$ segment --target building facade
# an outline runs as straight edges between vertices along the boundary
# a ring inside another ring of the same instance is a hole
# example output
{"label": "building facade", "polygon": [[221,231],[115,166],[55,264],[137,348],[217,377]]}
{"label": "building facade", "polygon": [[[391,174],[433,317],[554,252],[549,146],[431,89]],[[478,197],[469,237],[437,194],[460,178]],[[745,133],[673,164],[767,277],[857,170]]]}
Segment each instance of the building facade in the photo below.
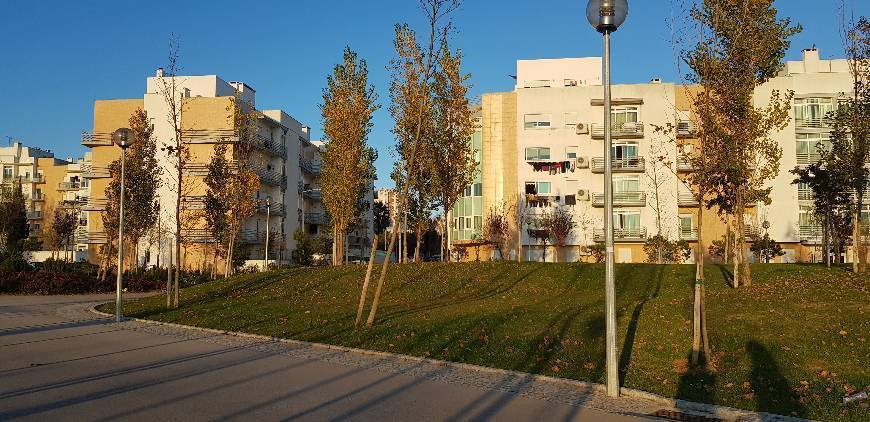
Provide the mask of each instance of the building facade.
{"label": "building facade", "polygon": [[[589,246],[604,240],[604,160],[603,95],[600,58],[517,61],[516,88],[511,92],[483,94],[480,136],[482,216],[490,207],[513,203],[523,227],[515,227],[509,249],[512,257],[521,252],[525,260],[552,261],[557,258],[561,261],[589,260]],[[649,83],[612,85],[612,136],[615,254],[616,262],[642,262],[648,259],[642,248],[647,239],[657,234],[673,240],[697,241],[697,204],[682,181],[691,169],[680,157],[678,145],[691,144],[695,131],[690,97],[699,87],[678,85],[653,79]],[[765,106],[773,90],[795,92],[791,121],[786,129],[773,135],[783,149],[779,173],[770,183],[772,204],[753,204],[745,216],[752,232],[760,233],[765,230],[786,250],[777,262],[811,262],[820,260],[820,231],[811,223],[812,195],[806,187],[793,185],[790,169],[817,161],[819,146],[826,142],[831,129],[822,117],[851,91],[851,77],[846,60],[821,60],[817,49],[804,50],[802,60],[786,62],[778,76],[756,90],[755,105]],[[576,226],[559,252],[535,234],[540,216],[558,207],[570,211]],[[704,237],[707,244],[724,236],[726,227],[713,211],[705,212]],[[457,240],[465,236],[468,221],[458,221],[461,209],[454,208],[453,235]],[[479,230],[472,218],[472,231]],[[844,260],[852,259],[850,250]]]}
{"label": "building facade", "polygon": [[[202,216],[206,191],[204,180],[216,143],[227,144],[234,160],[243,142],[252,153],[243,162],[259,176],[260,186],[255,198],[259,204],[255,215],[245,221],[238,235],[238,242],[246,246],[248,259],[263,261],[265,252],[267,225],[270,239],[269,260],[289,260],[289,252],[296,248],[293,232],[302,227],[307,233],[320,233],[325,222],[318,182],[321,169],[320,146],[311,142],[309,129],[284,111],[257,109],[255,89],[242,82],[227,82],[216,76],[168,76],[158,69],[156,76],[147,78],[145,92],[142,98],[95,101],[93,130],[82,133],[82,144],[91,148],[91,161],[83,167],[81,179],[89,181],[90,190],[84,210],[88,212],[87,225],[79,233],[80,242],[89,246],[90,259],[95,262],[100,246],[108,243],[99,213],[106,209],[105,189],[109,182],[108,165],[120,157],[120,149],[111,143],[111,134],[118,128],[129,127],[130,116],[138,109],[144,110],[154,127],[153,136],[157,144],[157,159],[162,172],[162,181],[158,194],[160,213],[158,226],[165,232],[139,245],[139,262],[146,265],[169,262],[173,241],[176,201],[180,195],[181,206],[183,261],[188,269],[207,269],[212,263],[213,237],[209,234]],[[180,106],[181,139],[189,154],[182,171],[183,184],[180,193],[176,185],[177,171],[174,157],[164,152],[175,143],[175,130],[170,122],[171,111],[164,93],[173,81],[176,86],[176,100]],[[254,128],[241,136],[233,110],[237,105],[255,116]]]}

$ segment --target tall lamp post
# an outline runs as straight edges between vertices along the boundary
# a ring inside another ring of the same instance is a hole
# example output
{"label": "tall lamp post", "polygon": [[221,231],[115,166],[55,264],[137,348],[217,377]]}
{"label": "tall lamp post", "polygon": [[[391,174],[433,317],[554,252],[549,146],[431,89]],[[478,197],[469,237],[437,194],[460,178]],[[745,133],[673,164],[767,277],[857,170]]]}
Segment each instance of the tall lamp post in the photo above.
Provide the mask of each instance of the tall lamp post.
{"label": "tall lamp post", "polygon": [[118,128],[112,135],[112,139],[115,144],[121,148],[121,177],[119,207],[119,227],[118,250],[118,266],[116,284],[116,303],[115,322],[121,322],[122,318],[122,287],[123,283],[124,233],[124,209],[125,187],[125,172],[126,150],[133,142],[134,138],[132,130],[125,128]]}
{"label": "tall lamp post", "polygon": [[589,0],[586,13],[589,23],[604,36],[604,62],[603,66],[604,86],[604,125],[605,143],[604,147],[605,175],[605,211],[604,222],[606,255],[605,294],[606,352],[606,386],[607,394],[612,397],[618,397],[619,393],[618,367],[616,337],[614,262],[612,160],[611,102],[610,59],[610,34],[615,31],[626,19],[628,12],[627,0]]}
{"label": "tall lamp post", "polygon": [[270,195],[265,198],[266,216],[265,244],[264,263],[264,271],[268,271],[268,263],[270,236],[270,210],[272,203],[272,199]]}

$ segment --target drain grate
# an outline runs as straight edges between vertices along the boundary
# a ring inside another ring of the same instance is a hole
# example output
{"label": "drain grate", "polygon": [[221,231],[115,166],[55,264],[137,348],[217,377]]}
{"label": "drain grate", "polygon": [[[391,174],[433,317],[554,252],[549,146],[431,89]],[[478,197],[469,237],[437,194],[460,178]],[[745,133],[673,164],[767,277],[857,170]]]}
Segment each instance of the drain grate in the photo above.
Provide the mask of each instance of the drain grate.
{"label": "drain grate", "polygon": [[678,411],[661,409],[651,414],[651,416],[673,421],[688,422],[724,422],[723,420],[718,418],[686,413]]}

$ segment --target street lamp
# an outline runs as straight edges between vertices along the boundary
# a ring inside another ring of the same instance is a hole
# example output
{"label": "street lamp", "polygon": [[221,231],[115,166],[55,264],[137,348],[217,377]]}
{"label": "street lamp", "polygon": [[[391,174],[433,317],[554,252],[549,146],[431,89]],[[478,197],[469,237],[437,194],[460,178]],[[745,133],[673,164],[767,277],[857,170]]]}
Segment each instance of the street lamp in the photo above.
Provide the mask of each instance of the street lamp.
{"label": "street lamp", "polygon": [[134,136],[132,130],[127,128],[118,128],[112,135],[112,141],[121,148],[121,177],[119,207],[119,229],[118,252],[118,266],[116,284],[116,307],[115,318],[116,322],[121,322],[122,318],[122,287],[123,283],[124,231],[124,208],[125,186],[125,172],[126,150],[134,142]]}
{"label": "street lamp", "polygon": [[618,397],[619,389],[616,336],[614,262],[612,168],[611,97],[610,64],[610,33],[616,31],[626,18],[628,13],[627,0],[589,0],[587,7],[587,19],[594,29],[604,35],[604,55],[603,74],[604,96],[605,174],[605,213],[604,222],[606,255],[605,300],[606,350],[607,394],[612,397]]}
{"label": "street lamp", "polygon": [[265,242],[264,265],[264,271],[268,271],[268,263],[270,236],[270,210],[272,203],[272,199],[270,195],[265,198],[266,216],[266,221]]}

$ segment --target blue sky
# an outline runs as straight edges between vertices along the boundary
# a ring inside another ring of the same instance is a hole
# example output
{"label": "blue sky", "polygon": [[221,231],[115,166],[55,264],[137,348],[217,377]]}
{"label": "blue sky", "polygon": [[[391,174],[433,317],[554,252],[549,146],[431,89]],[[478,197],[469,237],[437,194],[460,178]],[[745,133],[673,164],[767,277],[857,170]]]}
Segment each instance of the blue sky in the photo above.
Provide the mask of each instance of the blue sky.
{"label": "blue sky", "polygon": [[[123,1],[36,1],[4,0],[0,7],[0,142],[11,136],[33,146],[51,149],[58,157],[79,156],[86,150],[80,144],[80,131],[92,129],[94,99],[142,97],[146,78],[166,62],[168,34],[175,32],[182,41],[181,62],[185,74],[216,74],[227,80],[243,80],[257,90],[259,108],[281,108],[312,128],[314,137],[321,137],[319,105],[326,75],[340,58],[343,47],[349,45],[368,61],[371,81],[377,88],[382,106],[375,118],[375,127],[369,141],[380,151],[378,186],[390,186],[392,123],[388,111],[388,75],[385,67],[392,56],[393,25],[398,22],[421,23],[416,0],[218,1],[127,2]],[[516,59],[595,56],[601,54],[600,37],[585,22],[585,0],[467,0],[455,16],[457,29],[452,45],[464,49],[466,70],[472,74],[473,94],[512,90]],[[644,82],[655,76],[672,82],[677,79],[666,20],[671,14],[671,0],[631,0],[628,21],[614,37],[614,83]],[[801,49],[816,45],[824,58],[841,56],[837,11],[839,0],[777,0],[780,13],[803,25],[805,31],[794,38],[787,60],[798,60]],[[870,15],[870,0],[847,0],[858,14]]]}

